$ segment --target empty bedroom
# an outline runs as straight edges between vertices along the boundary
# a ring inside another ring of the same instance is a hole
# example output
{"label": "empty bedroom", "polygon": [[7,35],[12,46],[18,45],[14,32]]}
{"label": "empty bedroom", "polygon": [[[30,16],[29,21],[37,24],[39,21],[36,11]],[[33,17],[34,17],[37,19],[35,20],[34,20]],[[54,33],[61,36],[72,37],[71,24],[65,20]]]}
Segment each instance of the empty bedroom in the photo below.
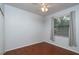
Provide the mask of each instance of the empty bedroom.
{"label": "empty bedroom", "polygon": [[79,3],[0,3],[0,55],[79,55]]}

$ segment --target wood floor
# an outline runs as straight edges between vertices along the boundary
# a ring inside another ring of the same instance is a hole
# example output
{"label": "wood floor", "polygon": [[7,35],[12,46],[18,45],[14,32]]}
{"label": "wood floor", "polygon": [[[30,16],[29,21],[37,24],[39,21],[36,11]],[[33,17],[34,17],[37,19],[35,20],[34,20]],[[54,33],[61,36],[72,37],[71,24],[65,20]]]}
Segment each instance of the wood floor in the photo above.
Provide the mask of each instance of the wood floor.
{"label": "wood floor", "polygon": [[43,42],[41,43],[40,43],[29,46],[17,49],[6,52],[4,55],[79,55],[76,53],[71,51],[58,47],[54,45],[48,44],[50,43]]}

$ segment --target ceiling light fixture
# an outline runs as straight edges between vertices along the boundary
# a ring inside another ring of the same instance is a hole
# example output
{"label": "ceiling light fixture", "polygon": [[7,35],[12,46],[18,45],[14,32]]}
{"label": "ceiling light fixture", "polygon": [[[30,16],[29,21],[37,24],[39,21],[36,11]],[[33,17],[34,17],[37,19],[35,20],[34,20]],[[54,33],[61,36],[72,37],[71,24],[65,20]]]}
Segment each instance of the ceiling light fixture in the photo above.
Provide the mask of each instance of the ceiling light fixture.
{"label": "ceiling light fixture", "polygon": [[43,12],[47,12],[48,11],[48,7],[46,6],[49,6],[45,3],[42,3],[41,6],[41,11]]}

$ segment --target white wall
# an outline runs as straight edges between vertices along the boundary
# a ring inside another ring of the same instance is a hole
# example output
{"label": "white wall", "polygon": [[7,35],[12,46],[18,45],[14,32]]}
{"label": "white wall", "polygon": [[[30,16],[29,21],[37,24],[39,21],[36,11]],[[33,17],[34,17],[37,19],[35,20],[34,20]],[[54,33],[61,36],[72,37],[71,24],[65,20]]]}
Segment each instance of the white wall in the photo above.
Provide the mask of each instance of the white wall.
{"label": "white wall", "polygon": [[[50,43],[53,44],[54,44],[61,47],[72,50],[78,52],[79,52],[79,5],[75,5],[77,6],[74,6],[70,8],[64,10],[56,13],[54,14],[52,14],[46,17],[47,21],[46,23],[45,34],[46,38],[45,36],[45,41]],[[62,39],[64,40],[58,39],[56,37],[55,42],[51,41],[50,38],[51,34],[50,36],[51,32],[51,17],[57,16],[59,16],[57,17],[62,16],[69,13],[70,12],[72,11],[75,11],[76,12],[75,16],[76,14],[76,21],[75,19],[76,23],[76,37],[77,43],[77,47],[69,47],[68,44],[68,42],[69,44],[68,39]]]}
{"label": "white wall", "polygon": [[44,24],[43,23],[43,17],[29,12],[27,11],[22,10],[8,5],[5,5],[5,49],[6,51],[21,47],[26,46],[37,43],[38,42],[42,42],[43,40],[43,28]]}
{"label": "white wall", "polygon": [[[4,53],[3,52],[3,15],[1,14],[1,10],[0,13],[0,54]],[[2,8],[2,4],[0,4],[0,8]]]}

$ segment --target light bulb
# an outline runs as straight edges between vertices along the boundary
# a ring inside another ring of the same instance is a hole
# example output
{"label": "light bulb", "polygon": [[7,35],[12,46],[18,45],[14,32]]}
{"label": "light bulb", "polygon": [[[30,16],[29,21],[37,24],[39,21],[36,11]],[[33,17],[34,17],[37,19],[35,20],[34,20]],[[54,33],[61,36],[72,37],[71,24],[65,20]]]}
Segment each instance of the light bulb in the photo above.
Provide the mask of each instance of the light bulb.
{"label": "light bulb", "polygon": [[41,9],[43,13],[45,11],[46,10],[42,7]]}
{"label": "light bulb", "polygon": [[48,10],[48,8],[45,8],[46,13]]}

